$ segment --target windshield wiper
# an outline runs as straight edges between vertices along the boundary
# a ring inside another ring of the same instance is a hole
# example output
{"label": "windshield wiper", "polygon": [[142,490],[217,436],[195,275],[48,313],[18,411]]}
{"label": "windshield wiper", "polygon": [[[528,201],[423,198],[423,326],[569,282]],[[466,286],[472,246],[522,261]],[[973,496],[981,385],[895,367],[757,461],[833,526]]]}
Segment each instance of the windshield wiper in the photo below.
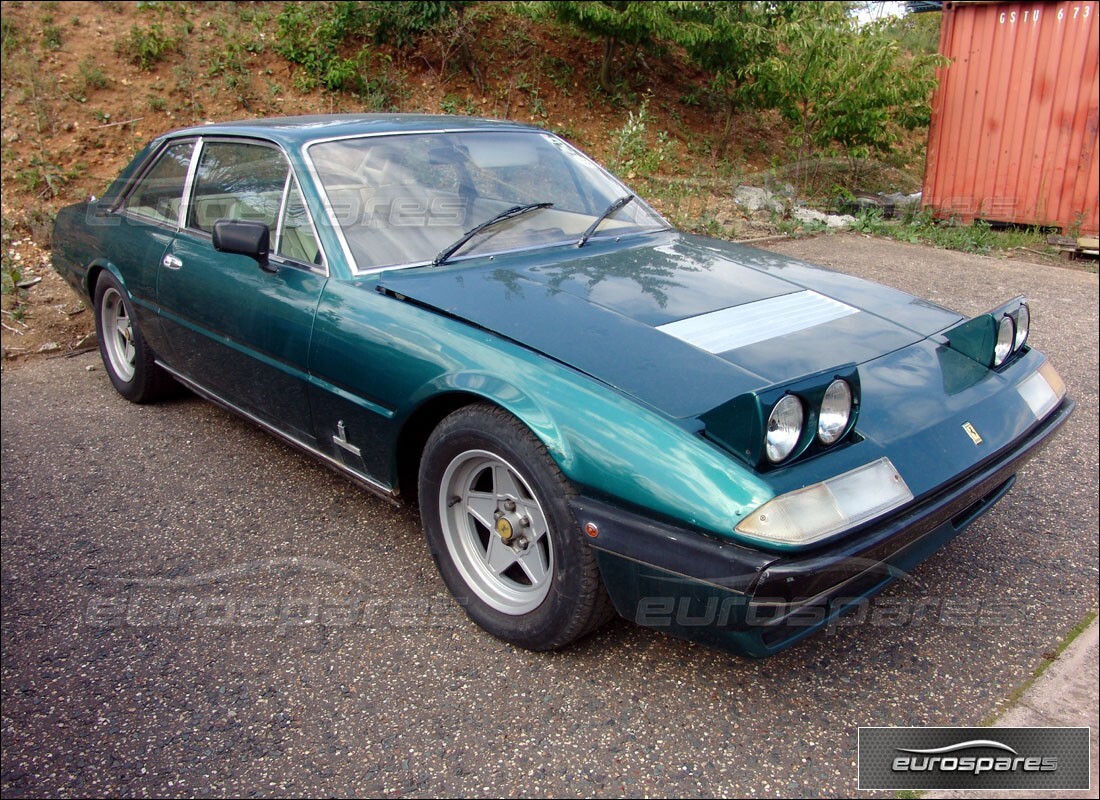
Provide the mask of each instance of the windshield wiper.
{"label": "windshield wiper", "polygon": [[594,234],[598,228],[605,220],[625,206],[636,197],[632,194],[628,194],[618,198],[609,205],[595,220],[586,230],[577,242],[577,247],[583,247],[586,243]]}
{"label": "windshield wiper", "polygon": [[444,263],[475,236],[490,227],[502,221],[514,218],[539,209],[552,207],[554,203],[548,202],[521,205],[514,206],[503,211],[486,221],[471,229],[451,245],[439,252],[431,264],[435,267]]}

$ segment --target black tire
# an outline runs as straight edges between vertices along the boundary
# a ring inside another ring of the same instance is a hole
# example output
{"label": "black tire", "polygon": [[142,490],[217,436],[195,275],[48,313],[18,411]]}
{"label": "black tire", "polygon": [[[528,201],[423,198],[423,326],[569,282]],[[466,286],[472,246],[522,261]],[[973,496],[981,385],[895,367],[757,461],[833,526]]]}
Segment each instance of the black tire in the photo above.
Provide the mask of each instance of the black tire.
{"label": "black tire", "polygon": [[446,585],[474,622],[496,637],[529,650],[557,649],[596,629],[615,614],[601,579],[593,552],[580,535],[566,501],[573,490],[543,446],[519,420],[496,406],[477,404],[462,408],[444,419],[428,439],[421,462],[419,481],[420,510],[428,546]]}
{"label": "black tire", "polygon": [[110,272],[102,272],[95,283],[94,312],[100,354],[110,380],[120,395],[134,403],[146,403],[161,399],[173,393],[178,386],[169,374],[155,363],[155,355],[138,329],[131,304],[125,289]]}

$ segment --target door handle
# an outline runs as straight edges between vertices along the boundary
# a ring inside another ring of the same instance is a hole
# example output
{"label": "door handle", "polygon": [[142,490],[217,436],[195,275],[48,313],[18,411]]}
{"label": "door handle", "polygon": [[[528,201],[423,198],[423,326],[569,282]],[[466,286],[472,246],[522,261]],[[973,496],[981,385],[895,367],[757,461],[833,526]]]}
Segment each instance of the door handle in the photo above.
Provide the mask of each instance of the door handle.
{"label": "door handle", "polygon": [[173,255],[169,254],[170,255],[165,255],[162,261],[162,265],[167,268],[177,270],[183,266],[183,261]]}

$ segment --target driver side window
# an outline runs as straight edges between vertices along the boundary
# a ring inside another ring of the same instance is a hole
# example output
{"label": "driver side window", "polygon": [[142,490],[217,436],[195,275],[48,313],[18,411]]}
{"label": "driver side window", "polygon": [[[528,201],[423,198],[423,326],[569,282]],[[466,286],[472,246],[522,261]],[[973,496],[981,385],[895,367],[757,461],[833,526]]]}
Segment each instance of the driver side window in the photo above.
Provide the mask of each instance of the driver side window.
{"label": "driver side window", "polygon": [[188,213],[188,227],[210,233],[215,222],[221,219],[258,221],[266,224],[274,232],[289,167],[281,151],[272,147],[243,142],[209,141],[203,144]]}

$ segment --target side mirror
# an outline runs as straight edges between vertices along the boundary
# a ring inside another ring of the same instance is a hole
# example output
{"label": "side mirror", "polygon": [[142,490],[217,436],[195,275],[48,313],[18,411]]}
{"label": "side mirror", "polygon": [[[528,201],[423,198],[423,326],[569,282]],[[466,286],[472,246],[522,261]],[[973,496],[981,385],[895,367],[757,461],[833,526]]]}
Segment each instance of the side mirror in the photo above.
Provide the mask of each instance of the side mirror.
{"label": "side mirror", "polygon": [[240,254],[254,258],[262,269],[269,272],[277,271],[269,266],[270,231],[268,226],[260,222],[222,219],[216,221],[213,226],[213,246],[217,251]]}
{"label": "side mirror", "polygon": [[[94,195],[89,195],[87,206],[89,212],[92,217],[101,219],[111,217],[115,211],[111,202],[106,202],[106,199],[102,199],[98,198]],[[117,197],[113,200],[117,204]]]}

